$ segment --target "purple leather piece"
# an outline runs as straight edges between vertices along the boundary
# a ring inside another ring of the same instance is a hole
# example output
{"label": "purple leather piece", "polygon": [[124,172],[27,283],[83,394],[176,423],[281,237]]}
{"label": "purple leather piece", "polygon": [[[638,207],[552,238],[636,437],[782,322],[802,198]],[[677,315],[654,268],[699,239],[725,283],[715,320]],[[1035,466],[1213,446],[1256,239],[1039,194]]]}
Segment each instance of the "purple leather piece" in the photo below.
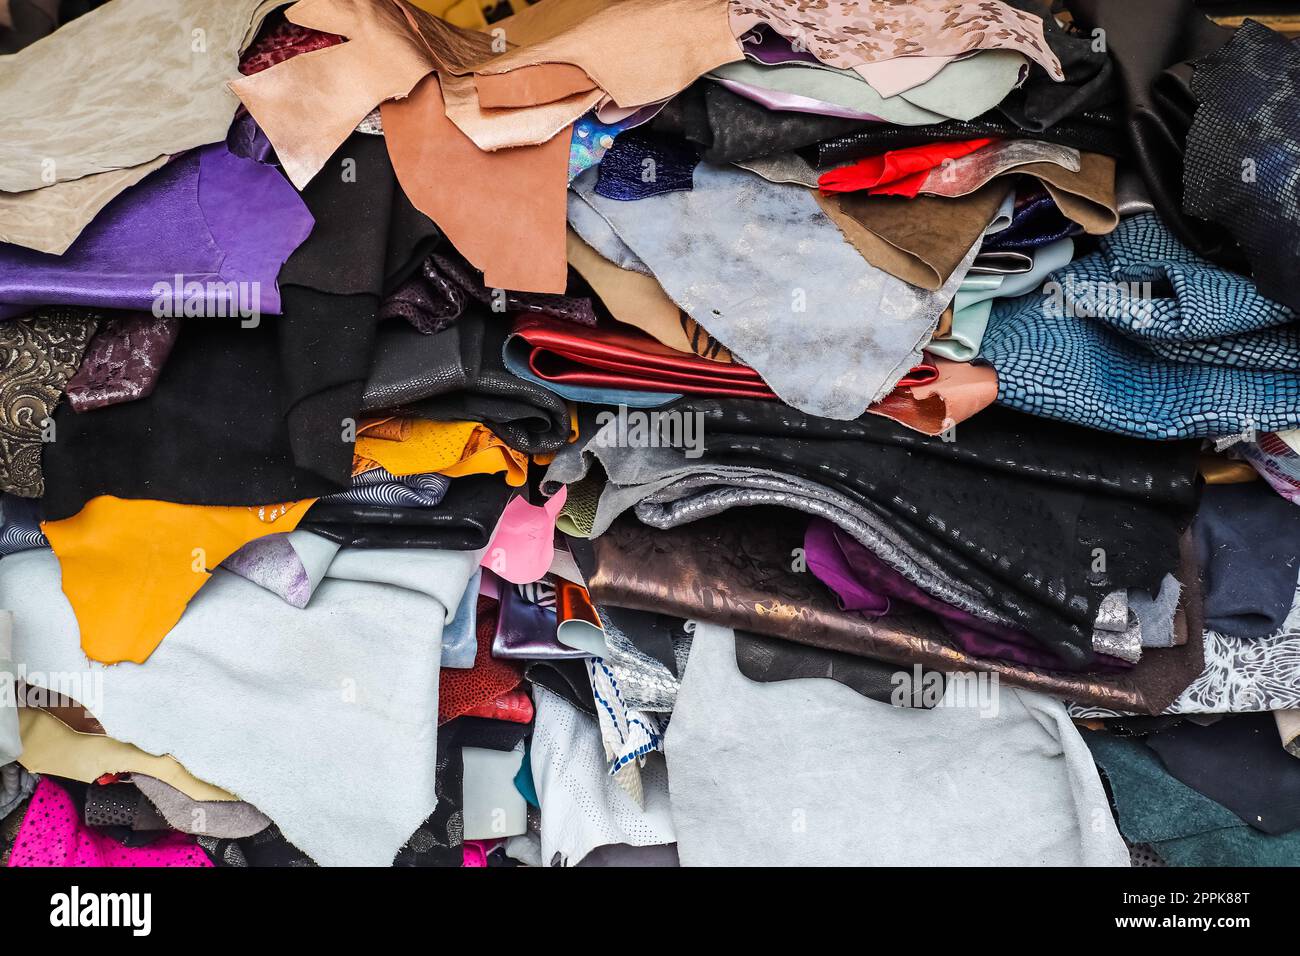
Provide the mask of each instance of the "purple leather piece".
{"label": "purple leather piece", "polygon": [[[260,313],[277,314],[282,310],[276,278],[281,265],[309,234],[315,222],[298,194],[279,170],[232,154],[224,142],[196,149],[172,161],[114,199],[61,257],[0,243],[0,318],[34,304],[64,304],[152,312],[161,282],[170,290],[178,274],[184,283],[203,283],[191,301],[203,303],[203,315],[239,315],[241,306],[255,305]],[[169,298],[173,306],[184,307],[189,291],[180,302]]]}
{"label": "purple leather piece", "polygon": [[[940,619],[945,629],[959,647],[974,656],[1006,660],[1042,669],[1066,669],[1062,661],[1050,653],[1030,635],[981,620],[924,592],[877,558],[873,553],[828,521],[815,518],[808,526],[805,536],[805,552],[808,568],[835,593],[843,608],[877,618],[888,612],[891,599],[931,612]],[[1097,655],[1092,665],[1094,670],[1121,670],[1133,665],[1102,655]],[[883,605],[884,610],[872,611]]]}
{"label": "purple leather piece", "polygon": [[377,315],[379,320],[402,318],[422,334],[431,335],[450,327],[463,313],[466,302],[466,294],[459,286],[441,276],[426,263],[423,274],[415,274],[386,297],[379,307]]}
{"label": "purple leather piece", "polygon": [[115,317],[104,323],[88,346],[80,366],[65,388],[65,397],[74,411],[81,412],[146,397],[150,394],[178,336],[180,319],[156,318],[147,312],[134,315]]}
{"label": "purple leather piece", "polygon": [[764,24],[759,24],[745,33],[739,38],[743,52],[749,58],[768,65],[796,62],[820,63],[815,55],[806,50],[800,51],[794,50],[790,40]]}
{"label": "purple leather piece", "polygon": [[301,558],[291,543],[287,534],[272,534],[250,541],[224,560],[223,567],[271,591],[294,607],[305,608],[314,592],[314,583]]}
{"label": "purple leather piece", "polygon": [[873,618],[887,615],[892,605],[889,596],[872,589],[863,583],[844,557],[835,539],[833,524],[813,519],[805,533],[805,556],[808,567],[834,594],[841,610],[858,612]]}
{"label": "purple leather piece", "polygon": [[491,652],[495,658],[514,660],[562,660],[586,658],[589,654],[560,643],[556,637],[557,615],[555,608],[536,605],[524,598],[512,584],[500,589],[500,607]]}
{"label": "purple leather piece", "polygon": [[278,165],[278,160],[275,154],[273,145],[250,114],[244,113],[234,120],[227,135],[227,145],[234,155],[264,164]]}

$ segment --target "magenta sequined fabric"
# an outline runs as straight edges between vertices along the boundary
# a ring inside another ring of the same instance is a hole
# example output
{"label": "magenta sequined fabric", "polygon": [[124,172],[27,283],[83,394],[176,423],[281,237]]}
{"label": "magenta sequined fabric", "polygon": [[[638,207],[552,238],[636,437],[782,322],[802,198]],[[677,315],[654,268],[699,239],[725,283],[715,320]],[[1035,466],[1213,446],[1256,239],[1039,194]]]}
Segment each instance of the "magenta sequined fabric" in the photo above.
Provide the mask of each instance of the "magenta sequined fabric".
{"label": "magenta sequined fabric", "polygon": [[212,862],[197,844],[194,837],[176,832],[168,833],[145,847],[127,847],[83,824],[73,801],[63,789],[49,780],[41,780],[32,797],[9,859],[9,867],[213,867]]}

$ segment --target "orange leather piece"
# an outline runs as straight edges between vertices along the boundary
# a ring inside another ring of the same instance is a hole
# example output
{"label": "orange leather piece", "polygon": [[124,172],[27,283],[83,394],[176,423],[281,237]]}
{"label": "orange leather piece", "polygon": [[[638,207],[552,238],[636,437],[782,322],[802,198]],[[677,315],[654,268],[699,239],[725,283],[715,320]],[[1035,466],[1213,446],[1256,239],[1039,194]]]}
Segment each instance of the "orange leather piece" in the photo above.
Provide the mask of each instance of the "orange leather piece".
{"label": "orange leather piece", "polygon": [[[446,115],[438,75],[430,75],[420,82],[406,99],[386,102],[381,107],[386,143],[398,180],[413,205],[436,222],[460,253],[483,272],[487,287],[532,292],[563,293],[568,279],[565,246],[567,171],[570,137],[569,127],[541,145],[516,147],[492,152],[481,151]],[[511,239],[503,242],[501,228],[507,223]]]}
{"label": "orange leather piece", "polygon": [[293,531],[315,499],[265,507],[211,506],[100,496],[92,499],[73,517],[41,524],[62,569],[62,588],[71,603],[79,625],[82,648],[90,658],[106,663],[129,661],[143,663],[180,618],[190,600],[210,578],[212,570],[247,542],[266,535]]}

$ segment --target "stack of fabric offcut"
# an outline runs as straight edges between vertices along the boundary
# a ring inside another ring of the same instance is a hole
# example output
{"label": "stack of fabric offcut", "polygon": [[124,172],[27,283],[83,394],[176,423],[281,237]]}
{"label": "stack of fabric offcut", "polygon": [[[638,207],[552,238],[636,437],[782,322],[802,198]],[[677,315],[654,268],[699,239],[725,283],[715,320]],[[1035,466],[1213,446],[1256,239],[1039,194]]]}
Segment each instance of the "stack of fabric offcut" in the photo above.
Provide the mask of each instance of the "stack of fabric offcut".
{"label": "stack of fabric offcut", "polygon": [[1285,34],[1251,18],[1221,25],[1188,0],[505,0],[6,0],[0,13],[0,855],[17,866],[1238,865],[1300,863],[1300,50]]}

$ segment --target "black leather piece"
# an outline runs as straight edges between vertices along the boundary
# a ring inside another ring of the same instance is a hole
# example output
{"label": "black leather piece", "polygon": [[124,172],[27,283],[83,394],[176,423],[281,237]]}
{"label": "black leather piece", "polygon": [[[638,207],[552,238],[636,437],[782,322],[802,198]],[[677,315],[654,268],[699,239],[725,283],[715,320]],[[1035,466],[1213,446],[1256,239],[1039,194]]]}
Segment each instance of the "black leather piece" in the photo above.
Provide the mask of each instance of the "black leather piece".
{"label": "black leather piece", "polygon": [[1009,5],[1038,16],[1043,22],[1044,35],[1049,47],[1060,61],[1065,77],[1063,82],[1056,81],[1037,63],[1030,62],[1028,76],[1023,84],[1010,92],[997,108],[1026,131],[1041,132],[1069,117],[1091,109],[1101,108],[1116,101],[1121,93],[1111,59],[1104,49],[1093,49],[1096,44],[1091,36],[1067,30],[1057,24],[1052,8],[1061,4],[1052,0],[1005,0]]}
{"label": "black leather piece", "polygon": [[351,451],[342,438],[348,422],[358,417],[363,384],[370,374],[380,298],[410,275],[442,235],[432,220],[414,208],[398,185],[382,138],[354,133],[301,194],[316,221],[310,236],[287,260],[279,276],[285,313],[275,321],[284,360],[290,439],[295,463],[344,485],[350,476]]}
{"label": "black leather piece", "polygon": [[1295,279],[1300,268],[1300,194],[1294,178],[1296,152],[1300,149],[1300,122],[1295,111],[1300,92],[1300,51],[1292,40],[1254,21],[1246,21],[1227,45],[1195,63],[1188,96],[1199,102],[1194,116],[1181,117],[1188,125],[1184,176],[1183,209],[1189,214],[1226,226],[1248,260],[1261,293],[1300,312],[1300,290]]}
{"label": "black leather piece", "polygon": [[736,94],[713,81],[701,79],[670,101],[649,125],[650,130],[684,138],[704,148],[703,159],[709,163],[722,164],[791,151],[831,137],[842,136],[873,125],[867,122],[815,114],[772,110]]}
{"label": "black leather piece", "polygon": [[596,707],[587,671],[587,664],[582,660],[546,660],[532,662],[525,668],[525,679],[534,684],[541,686],[562,697],[575,707],[591,716],[596,718]]}
{"label": "black leather piece", "polygon": [[748,679],[763,683],[806,678],[818,678],[835,680],[867,698],[886,703],[893,703],[897,685],[893,676],[903,670],[911,682],[913,694],[909,695],[906,705],[924,709],[935,704],[937,698],[921,692],[927,687],[937,688],[937,697],[941,697],[946,678],[942,672],[925,669],[921,681],[916,681],[913,674],[900,666],[830,649],[792,643],[788,641],[741,630],[735,630],[735,650],[738,669]]}
{"label": "black leather piece", "polygon": [[[362,387],[370,373],[376,330],[376,310],[384,290],[414,269],[440,234],[433,222],[414,209],[399,188],[382,139],[358,134],[349,138],[302,195],[316,222],[306,241],[290,257],[279,274],[283,315],[261,317],[257,327],[244,328],[235,320],[188,319],[151,395],[132,402],[74,415],[65,403],[55,413],[58,440],[47,444],[43,456],[50,521],[73,515],[95,494],[214,505],[255,505],[314,497],[345,489],[350,483],[352,444],[345,440],[347,421],[359,418]],[[343,160],[353,161],[356,177],[342,178]]]}
{"label": "black leather piece", "polygon": [[86,786],[83,819],[88,826],[100,827],[123,828],[127,830],[152,832],[165,831],[172,829],[141,791],[131,783],[115,783],[105,784],[93,783]]}
{"label": "black leather piece", "polygon": [[278,284],[302,286],[337,295],[368,294],[377,296],[393,290],[413,273],[443,236],[436,225],[412,205],[398,185],[382,138],[354,132],[302,191],[302,197],[316,221],[309,238],[287,259],[278,276]]}
{"label": "black leather piece", "polygon": [[453,479],[440,505],[430,508],[390,507],[370,504],[332,501],[315,503],[305,516],[299,527],[346,546],[369,548],[422,547],[449,550],[476,550],[486,546],[511,494],[501,475],[476,475]]}
{"label": "black leather piece", "polygon": [[[585,578],[589,578],[595,568],[594,550],[591,539],[565,536],[564,539],[578,569]],[[592,431],[585,434],[593,434]]]}
{"label": "black leather piece", "polygon": [[470,551],[484,548],[490,539],[490,528],[485,536],[479,528],[413,528],[406,526],[394,526],[355,524],[316,523],[303,522],[300,527],[343,546],[370,549],[423,548],[437,550]]}
{"label": "black leather piece", "polygon": [[456,324],[428,336],[400,323],[388,323],[380,331],[374,364],[363,392],[363,407],[365,411],[401,408],[428,396],[464,388],[470,376],[461,359],[461,329]]}
{"label": "black leather piece", "polygon": [[852,497],[956,578],[975,589],[1075,668],[1092,661],[1091,632],[1102,597],[1116,589],[1139,586],[1155,594],[1163,577],[1178,565],[1178,537],[1189,522],[1196,503],[1196,442],[1158,443],[1116,437],[993,408],[960,425],[953,441],[924,436],[875,415],[847,422],[810,417],[783,405],[750,400],[684,399],[666,410],[703,415],[708,442],[703,462],[772,468],[824,484]]}
{"label": "black leather piece", "polygon": [[[179,336],[151,396],[78,414],[61,402],[54,414],[57,440],[43,446],[45,520],[57,520],[77,514],[89,499],[100,494],[208,505],[255,505],[317,497],[346,489],[349,483],[332,481],[295,463],[288,426],[281,410],[290,406],[276,328],[267,317],[255,328],[241,328],[238,322],[215,320],[182,321]],[[321,443],[333,442],[350,464],[352,451],[336,431],[318,435]]]}
{"label": "black leather piece", "polygon": [[1190,514],[1198,500],[1196,461],[1199,441],[1147,441],[1043,419],[995,406],[954,428],[955,441],[922,434],[877,415],[846,421],[810,416],[781,403],[746,399],[686,397],[663,408],[703,413],[706,426],[739,434],[892,446],[1005,474],[1009,480],[1033,475],[1036,481],[1074,487],[1096,495],[1109,494],[1174,508]]}
{"label": "black leather piece", "polygon": [[1219,49],[1233,33],[1215,24],[1196,10],[1191,0],[1146,0],[1138,4],[1128,0],[1070,0],[1069,9],[1083,30],[1102,29],[1124,88],[1128,135],[1132,159],[1162,220],[1174,231],[1178,238],[1199,254],[1228,268],[1243,269],[1243,256],[1222,228],[1185,216],[1182,209],[1184,143],[1191,119],[1190,70],[1177,65]]}
{"label": "black leather piece", "polygon": [[1281,747],[1275,719],[1267,713],[1231,715],[1206,727],[1187,722],[1151,735],[1145,742],[1158,755],[1168,772],[1180,781],[1236,813],[1248,825],[1268,834],[1281,834],[1300,829],[1300,762]]}
{"label": "black leather piece", "polygon": [[1032,270],[1035,261],[1030,255],[1012,250],[981,250],[969,272],[976,275],[985,274],[1009,275],[1022,274]]}
{"label": "black leather piece", "polygon": [[530,454],[553,452],[568,441],[569,417],[566,404],[557,394],[507,372],[501,357],[509,326],[507,317],[487,315],[480,306],[470,305],[454,326],[432,335],[423,335],[404,322],[387,322],[379,333],[375,358],[361,401],[365,411],[390,410],[434,420],[468,420],[486,423],[508,446]]}
{"label": "black leather piece", "polygon": [[530,734],[531,724],[482,717],[460,716],[439,727],[439,746],[444,746],[444,737],[449,745],[459,748],[472,747],[506,752],[511,751]]}
{"label": "black leather piece", "polygon": [[294,463],[345,487],[350,481],[353,445],[343,437],[352,434],[349,424],[357,421],[364,382],[369,370],[374,340],[378,295],[336,295],[298,286],[285,285],[282,289],[284,316],[262,320],[274,323],[285,373],[286,420]]}
{"label": "black leather piece", "polygon": [[[1024,138],[1024,131],[1014,122],[995,109],[968,121],[954,120],[923,126],[898,126],[883,123],[871,124],[857,131],[824,139],[800,152],[812,165],[820,167],[834,166],[893,150],[935,142],[988,137],[1001,138]],[[1032,135],[1035,139],[1120,158],[1126,157],[1130,149],[1123,130],[1121,112],[1112,106],[1080,112]]]}

